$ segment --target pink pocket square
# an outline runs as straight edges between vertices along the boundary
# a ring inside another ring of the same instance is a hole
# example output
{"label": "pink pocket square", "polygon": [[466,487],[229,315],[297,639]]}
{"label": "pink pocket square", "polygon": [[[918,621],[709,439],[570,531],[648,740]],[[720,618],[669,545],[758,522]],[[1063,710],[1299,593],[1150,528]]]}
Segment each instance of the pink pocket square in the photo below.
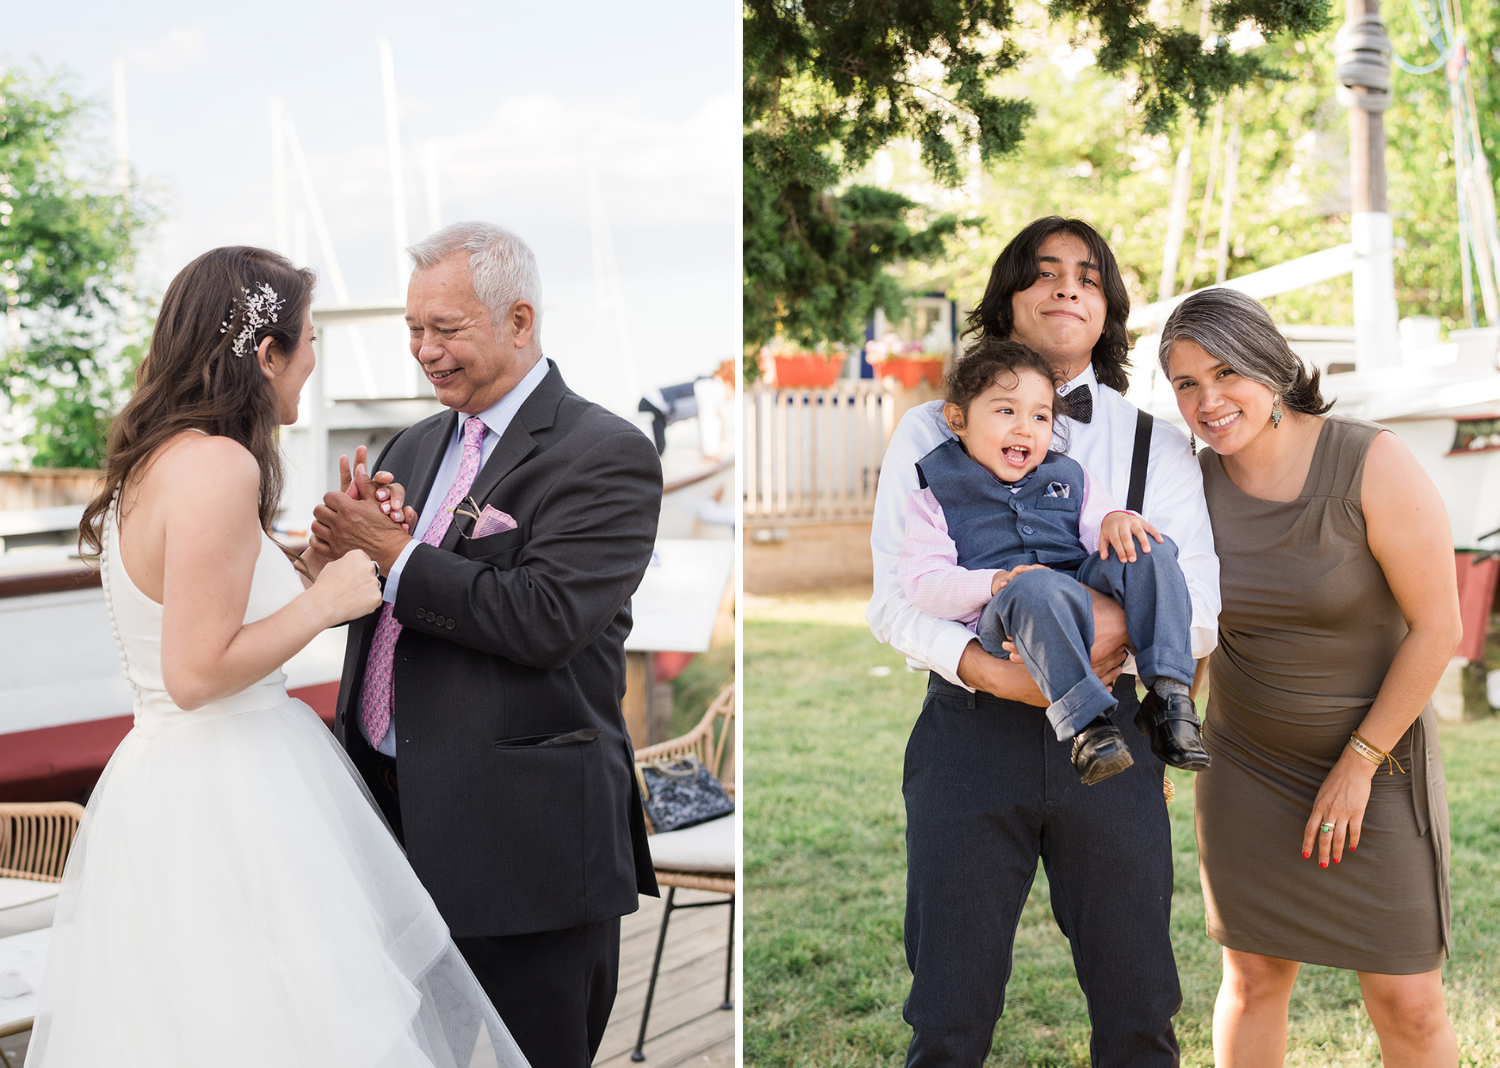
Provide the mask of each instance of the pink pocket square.
{"label": "pink pocket square", "polygon": [[509,514],[498,510],[491,506],[486,504],[477,519],[470,537],[475,539],[514,529],[519,525]]}

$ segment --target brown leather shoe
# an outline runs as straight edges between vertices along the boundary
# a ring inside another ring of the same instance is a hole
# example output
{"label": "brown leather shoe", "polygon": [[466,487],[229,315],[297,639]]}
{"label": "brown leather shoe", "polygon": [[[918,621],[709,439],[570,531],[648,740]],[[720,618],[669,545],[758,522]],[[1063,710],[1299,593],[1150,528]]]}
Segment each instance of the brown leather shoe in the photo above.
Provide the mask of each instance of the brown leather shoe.
{"label": "brown leather shoe", "polygon": [[1133,758],[1119,729],[1110,724],[1093,727],[1087,727],[1075,735],[1072,748],[1072,762],[1084,786],[1094,785],[1133,766]]}
{"label": "brown leather shoe", "polygon": [[1210,767],[1211,757],[1203,745],[1200,722],[1191,699],[1187,695],[1176,694],[1164,700],[1152,690],[1142,702],[1135,718],[1136,725],[1150,740],[1153,753],[1167,765],[1196,772]]}

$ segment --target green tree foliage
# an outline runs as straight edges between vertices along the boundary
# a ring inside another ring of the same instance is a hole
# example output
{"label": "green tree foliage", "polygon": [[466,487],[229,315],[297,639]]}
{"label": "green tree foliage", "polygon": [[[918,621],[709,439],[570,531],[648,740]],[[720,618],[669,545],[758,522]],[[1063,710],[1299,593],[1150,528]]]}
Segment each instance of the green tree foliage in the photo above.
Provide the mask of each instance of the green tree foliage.
{"label": "green tree foliage", "polygon": [[[898,139],[916,143],[922,163],[939,187],[954,187],[962,180],[970,153],[990,167],[1017,149],[1037,108],[1034,97],[997,89],[1025,58],[1013,0],[899,0],[877,5],[840,0],[747,0],[744,24],[745,343],[752,350],[782,325],[801,340],[854,341],[848,325],[869,315],[880,285],[873,276],[904,257],[884,244],[855,256],[852,246],[874,222],[863,210],[876,205],[865,193],[861,208],[846,212],[838,203],[854,189],[840,187],[884,146]],[[1095,45],[1099,71],[1130,84],[1129,100],[1147,135],[1169,130],[1183,106],[1201,116],[1232,90],[1285,77],[1259,53],[1236,53],[1222,37],[1206,46],[1201,36],[1172,22],[1157,23],[1142,0],[1053,0],[1043,16]],[[1214,8],[1216,23],[1230,29],[1247,20],[1267,35],[1312,33],[1328,23],[1327,0],[1231,0]],[[886,201],[886,227],[938,249],[944,236],[957,231],[956,216],[923,214],[915,205]]]}
{"label": "green tree foliage", "polygon": [[[1406,246],[1396,254],[1396,288],[1400,315],[1435,315],[1450,327],[1468,326],[1463,305],[1456,204],[1452,117],[1448,87],[1443,70],[1419,76],[1393,71],[1393,104],[1386,114],[1388,197],[1395,235]],[[1471,0],[1463,6],[1466,43],[1485,151],[1492,176],[1500,174],[1500,8],[1483,0]],[[1427,64],[1438,57],[1410,3],[1387,2],[1382,9],[1396,53],[1414,65]],[[1476,293],[1481,324],[1484,311]]]}
{"label": "green tree foliage", "polygon": [[[1192,193],[1175,291],[1213,283],[1220,232],[1225,149],[1233,123],[1240,124],[1241,148],[1229,239],[1228,276],[1232,278],[1349,241],[1348,112],[1336,103],[1332,48],[1335,26],[1304,40],[1275,40],[1262,48],[1266,61],[1291,77],[1252,86],[1225,99],[1218,149],[1214,153],[1212,110],[1203,125],[1183,123],[1172,135],[1149,135],[1138,125],[1121,81],[1070,48],[1065,30],[1057,26],[1020,39],[1030,57],[995,86],[1032,103],[1036,110],[1025,151],[985,169],[976,201],[969,189],[950,194],[930,181],[916,145],[892,148],[891,188],[939,209],[983,216],[986,231],[951,243],[942,261],[908,266],[903,281],[909,290],[947,290],[963,304],[977,301],[999,248],[1038,215],[1056,213],[1087,218],[1112,242],[1134,302],[1156,300],[1177,155],[1189,135],[1193,156]],[[1421,77],[1393,71],[1393,106],[1386,112],[1388,199],[1398,245],[1395,266],[1399,314],[1436,316],[1448,327],[1464,326],[1452,155],[1452,122],[1445,76],[1441,70]],[[1500,125],[1500,9],[1471,7],[1466,27],[1483,132],[1493,168]],[[1346,324],[1352,321],[1352,282],[1346,276],[1266,301],[1283,323]],[[1417,64],[1437,58],[1409,6],[1388,0],[1383,9],[1397,53]],[[1217,161],[1213,201],[1205,221],[1202,202],[1213,156]],[[1202,245],[1203,257],[1193,264],[1194,249]]]}
{"label": "green tree foliage", "polygon": [[108,190],[106,168],[93,161],[78,139],[87,108],[51,78],[0,70],[0,282],[6,306],[5,350],[0,353],[0,390],[31,415],[35,428],[23,439],[36,466],[98,466],[103,458],[105,426],[121,399],[130,370],[139,357],[139,346],[123,345],[122,321],[127,301],[119,279],[128,276],[139,221],[122,195]]}

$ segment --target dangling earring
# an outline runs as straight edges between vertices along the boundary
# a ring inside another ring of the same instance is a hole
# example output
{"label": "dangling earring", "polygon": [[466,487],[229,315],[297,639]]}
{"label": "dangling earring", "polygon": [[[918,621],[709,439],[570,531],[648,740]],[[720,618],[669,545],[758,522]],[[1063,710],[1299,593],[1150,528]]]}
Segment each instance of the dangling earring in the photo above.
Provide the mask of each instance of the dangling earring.
{"label": "dangling earring", "polygon": [[1190,447],[1192,455],[1196,456],[1197,453],[1196,438],[1190,430]]}
{"label": "dangling earring", "polygon": [[1276,395],[1273,399],[1273,406],[1271,412],[1271,420],[1273,425],[1273,429],[1278,429],[1283,415],[1280,396]]}

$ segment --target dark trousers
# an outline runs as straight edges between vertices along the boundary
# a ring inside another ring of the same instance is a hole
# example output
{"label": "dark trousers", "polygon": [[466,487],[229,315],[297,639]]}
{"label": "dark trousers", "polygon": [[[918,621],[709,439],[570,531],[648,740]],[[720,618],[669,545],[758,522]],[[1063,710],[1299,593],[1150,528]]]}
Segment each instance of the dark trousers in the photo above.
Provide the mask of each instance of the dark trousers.
{"label": "dark trousers", "polygon": [[[531,1066],[538,1068],[589,1068],[602,1039],[616,996],[619,963],[620,919],[616,918],[560,930],[515,935],[457,938],[453,940]],[[400,809],[397,762],[364,746],[355,761],[388,823],[404,846]]]}
{"label": "dark trousers", "polygon": [[1115,699],[1094,673],[1089,652],[1094,638],[1092,600],[1085,586],[1113,596],[1122,606],[1140,677],[1150,682],[1163,675],[1191,686],[1196,666],[1191,649],[1191,604],[1173,540],[1165,538],[1148,553],[1138,550],[1135,562],[1124,563],[1112,549],[1107,561],[1091,553],[1074,574],[1057,570],[1029,571],[1015,577],[983,608],[976,633],[984,650],[1004,658],[1003,643],[1009,636],[1050,703],[1047,715],[1060,739],[1067,739],[1115,705]]}
{"label": "dark trousers", "polygon": [[1070,760],[1070,744],[1058,740],[1041,709],[964,691],[934,675],[906,751],[903,790],[907,811],[908,891],[905,941],[913,981],[903,1016],[914,1031],[907,1058],[908,1068],[979,1067],[988,1054],[1003,1007],[1017,925],[1040,858],[1048,875],[1054,919],[1071,944],[1078,981],[1087,1001],[1092,1028],[1091,1059],[1096,1068],[1177,1066],[1178,1048],[1171,1021],[1182,1001],[1169,933],[1172,870],[1170,834],[1162,791],[1163,766],[1130,723],[1136,708],[1133,677],[1123,677],[1114,692],[1121,702],[1112,717],[1123,730],[1136,765],[1096,786],[1083,787]]}
{"label": "dark trousers", "polygon": [[565,929],[531,934],[454,939],[456,944],[532,1067],[588,1068],[598,1050],[615,1000],[619,965],[620,918]]}

